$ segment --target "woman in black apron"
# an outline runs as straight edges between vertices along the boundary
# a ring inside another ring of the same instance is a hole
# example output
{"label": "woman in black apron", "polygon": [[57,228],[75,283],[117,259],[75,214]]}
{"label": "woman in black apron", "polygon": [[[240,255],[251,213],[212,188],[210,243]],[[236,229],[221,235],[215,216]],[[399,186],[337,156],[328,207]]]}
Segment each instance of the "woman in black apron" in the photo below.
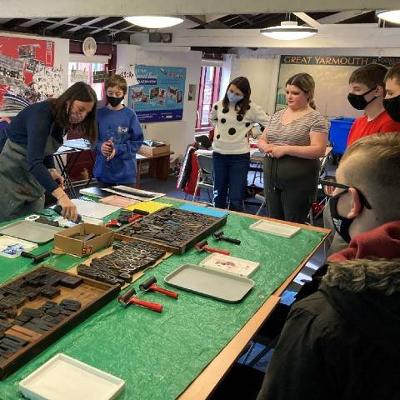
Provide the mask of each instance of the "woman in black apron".
{"label": "woman in black apron", "polygon": [[0,156],[0,187],[2,191],[0,198],[0,222],[16,218],[41,210],[44,206],[44,195],[46,191],[52,194],[62,208],[62,215],[66,218],[73,221],[77,219],[77,209],[63,189],[63,179],[54,167],[53,153],[62,145],[64,135],[70,130],[78,130],[94,144],[97,136],[95,113],[97,99],[96,94],[90,86],[82,82],[78,82],[65,91],[60,97],[37,103],[27,107],[18,114],[12,121],[8,129],[6,142]]}

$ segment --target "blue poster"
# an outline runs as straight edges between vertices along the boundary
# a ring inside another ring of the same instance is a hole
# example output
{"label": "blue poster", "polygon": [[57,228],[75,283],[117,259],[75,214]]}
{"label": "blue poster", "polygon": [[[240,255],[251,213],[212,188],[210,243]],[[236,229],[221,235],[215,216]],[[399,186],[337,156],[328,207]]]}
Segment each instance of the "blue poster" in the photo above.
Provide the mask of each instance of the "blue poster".
{"label": "blue poster", "polygon": [[184,95],[186,74],[186,68],[176,67],[167,67],[136,65],[135,72],[138,84],[129,87],[128,98],[128,107],[134,109],[141,123],[178,120],[182,120]]}

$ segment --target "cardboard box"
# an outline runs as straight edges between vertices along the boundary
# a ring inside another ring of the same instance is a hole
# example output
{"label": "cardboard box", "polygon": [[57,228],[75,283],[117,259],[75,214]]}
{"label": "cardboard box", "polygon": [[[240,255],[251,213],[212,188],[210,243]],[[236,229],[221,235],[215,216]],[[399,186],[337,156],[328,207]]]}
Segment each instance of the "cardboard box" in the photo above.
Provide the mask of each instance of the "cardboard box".
{"label": "cardboard box", "polygon": [[[54,242],[55,252],[60,252],[78,256],[80,257],[89,255],[103,248],[111,246],[114,239],[114,232],[110,229],[103,226],[85,223],[66,229],[54,235]],[[88,234],[95,234],[96,236],[91,239],[85,240],[80,236],[90,235]]]}
{"label": "cardboard box", "polygon": [[152,157],[165,155],[170,153],[170,144],[166,144],[162,146],[153,147],[145,145],[142,145],[139,150],[138,153],[144,156],[148,157]]}

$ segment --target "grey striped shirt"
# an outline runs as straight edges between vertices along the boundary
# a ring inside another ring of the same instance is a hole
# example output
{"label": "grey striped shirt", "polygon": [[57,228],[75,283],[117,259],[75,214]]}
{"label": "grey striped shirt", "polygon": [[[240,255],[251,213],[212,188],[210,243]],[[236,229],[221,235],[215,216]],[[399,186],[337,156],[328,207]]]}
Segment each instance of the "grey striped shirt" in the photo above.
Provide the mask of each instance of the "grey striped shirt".
{"label": "grey striped shirt", "polygon": [[273,144],[306,146],[310,145],[310,132],[328,133],[329,127],[329,121],[317,111],[313,110],[301,117],[285,125],[281,121],[284,110],[280,110],[271,117],[269,124],[267,127],[267,142]]}

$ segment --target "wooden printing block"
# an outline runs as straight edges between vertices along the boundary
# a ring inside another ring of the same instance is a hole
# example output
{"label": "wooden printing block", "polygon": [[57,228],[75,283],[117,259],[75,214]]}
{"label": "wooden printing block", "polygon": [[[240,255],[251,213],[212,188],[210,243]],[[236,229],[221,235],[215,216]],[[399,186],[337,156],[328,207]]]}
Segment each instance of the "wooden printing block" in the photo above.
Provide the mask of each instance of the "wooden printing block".
{"label": "wooden printing block", "polygon": [[52,286],[43,286],[40,291],[41,295],[44,297],[49,298],[53,298],[59,295],[61,291],[60,290],[59,288],[56,288]]}
{"label": "wooden printing block", "polygon": [[70,288],[75,288],[80,285],[83,281],[84,280],[80,277],[76,276],[66,276],[62,278],[60,282],[60,285]]}
{"label": "wooden printing block", "polygon": [[21,314],[18,316],[20,316],[24,315],[29,316],[32,318],[39,318],[43,316],[43,311],[37,309],[25,307],[21,310]]}

